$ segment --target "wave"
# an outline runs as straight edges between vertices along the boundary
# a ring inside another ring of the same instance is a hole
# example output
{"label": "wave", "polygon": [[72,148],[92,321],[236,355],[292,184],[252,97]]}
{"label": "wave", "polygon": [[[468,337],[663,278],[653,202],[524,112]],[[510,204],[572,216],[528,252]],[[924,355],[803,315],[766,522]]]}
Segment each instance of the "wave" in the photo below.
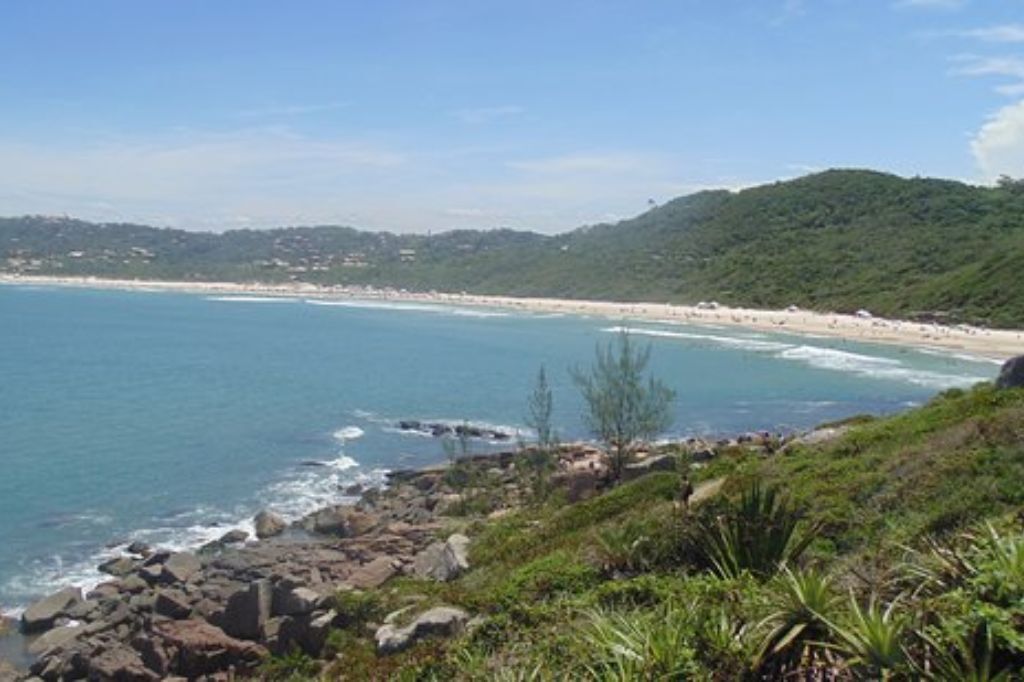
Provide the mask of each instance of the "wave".
{"label": "wave", "polygon": [[802,362],[814,368],[849,373],[874,379],[897,381],[935,389],[966,387],[990,378],[971,374],[959,374],[907,367],[901,360],[885,357],[868,355],[821,346],[800,345],[778,341],[768,341],[745,337],[736,337],[638,327],[615,326],[601,329],[605,333],[616,333],[627,332],[631,334],[651,337],[690,340],[759,353],[765,353],[780,359]]}
{"label": "wave", "polygon": [[333,438],[343,443],[347,441],[354,440],[362,437],[365,433],[362,429],[356,426],[347,426],[333,432]]}
{"label": "wave", "polygon": [[719,345],[758,352],[768,352],[784,350],[792,347],[792,345],[780,342],[759,340],[752,338],[715,335],[637,327],[614,326],[601,329],[602,332],[611,333],[620,333],[624,332],[634,335],[646,336],[660,338],[671,338],[710,342]]}
{"label": "wave", "polygon": [[493,310],[486,310],[478,308],[419,303],[363,300],[339,300],[305,299],[304,302],[312,305],[350,308],[426,312],[478,318],[509,317],[510,313]]}
{"label": "wave", "polygon": [[779,356],[784,359],[800,361],[816,368],[851,373],[870,378],[905,382],[929,388],[940,389],[969,386],[975,383],[987,380],[987,377],[952,374],[906,367],[897,359],[870,356],[833,349],[810,346],[797,346],[781,352]]}
{"label": "wave", "polygon": [[296,299],[288,297],[268,296],[264,297],[258,296],[251,296],[239,295],[235,296],[229,295],[223,296],[206,296],[204,300],[220,302],[234,302],[257,303],[295,303]]}

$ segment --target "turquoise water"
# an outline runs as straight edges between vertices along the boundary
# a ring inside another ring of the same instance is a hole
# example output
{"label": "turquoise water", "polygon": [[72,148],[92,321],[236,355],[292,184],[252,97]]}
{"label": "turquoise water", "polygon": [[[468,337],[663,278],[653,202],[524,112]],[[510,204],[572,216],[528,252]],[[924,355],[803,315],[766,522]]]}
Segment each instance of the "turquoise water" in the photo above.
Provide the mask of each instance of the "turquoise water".
{"label": "turquoise water", "polygon": [[527,394],[540,363],[546,364],[554,389],[556,420],[563,438],[583,437],[579,402],[565,369],[590,360],[596,340],[611,340],[614,327],[626,325],[653,344],[652,369],[678,391],[672,435],[732,433],[756,429],[789,430],[860,412],[892,412],[922,401],[941,389],[992,377],[999,367],[993,363],[887,347],[705,327],[687,327],[596,318],[514,314],[439,306],[366,303],[335,304],[180,294],[0,286],[0,607],[11,609],[64,583],[96,581],[95,564],[132,538],[175,547],[194,546],[244,524],[255,511],[270,506],[292,518],[341,497],[338,487],[356,481],[379,481],[385,469],[426,465],[444,459],[438,440],[395,430],[398,419],[464,421],[521,429]]}

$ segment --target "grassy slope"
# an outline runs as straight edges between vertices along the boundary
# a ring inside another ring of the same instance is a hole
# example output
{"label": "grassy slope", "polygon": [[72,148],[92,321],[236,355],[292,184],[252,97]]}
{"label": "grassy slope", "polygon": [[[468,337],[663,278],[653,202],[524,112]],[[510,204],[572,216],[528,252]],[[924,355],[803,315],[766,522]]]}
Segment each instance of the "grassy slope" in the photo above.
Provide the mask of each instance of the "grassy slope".
{"label": "grassy slope", "polygon": [[[347,654],[345,666],[332,668],[331,675],[344,680],[403,674],[409,679],[495,679],[500,672],[515,680],[538,667],[555,678],[593,660],[594,652],[581,643],[580,632],[589,632],[593,612],[621,612],[657,625],[664,613],[689,614],[680,627],[692,629],[685,644],[698,680],[716,668],[720,679],[735,679],[746,652],[714,650],[717,635],[706,628],[720,617],[752,627],[771,612],[780,586],[776,580],[762,585],[752,579],[726,580],[710,576],[686,547],[687,530],[671,501],[679,483],[677,474],[657,473],[622,486],[598,498],[571,505],[552,500],[546,507],[527,509],[501,520],[470,522],[473,570],[457,582],[439,585],[403,579],[386,588],[381,598],[389,609],[401,605],[413,594],[419,603],[458,604],[485,618],[473,636],[446,645],[430,641],[396,657],[376,659],[369,642],[356,634],[340,632],[335,641]],[[806,513],[807,521],[826,522],[808,560],[848,583],[851,566],[863,571],[868,558],[880,571],[897,565],[904,543],[918,544],[925,534],[948,534],[1020,510],[1024,504],[1024,390],[998,392],[986,384],[969,391],[949,391],[920,408],[895,417],[861,421],[836,442],[794,449],[768,458],[736,451],[699,472],[702,480],[728,476],[724,494],[731,497],[755,476],[782,487]],[[626,547],[642,547],[648,563],[624,577],[608,573],[606,562],[615,556],[615,537]],[[932,604],[941,613],[971,608],[976,599],[962,589]],[[716,498],[705,503],[709,514],[724,502]]]}

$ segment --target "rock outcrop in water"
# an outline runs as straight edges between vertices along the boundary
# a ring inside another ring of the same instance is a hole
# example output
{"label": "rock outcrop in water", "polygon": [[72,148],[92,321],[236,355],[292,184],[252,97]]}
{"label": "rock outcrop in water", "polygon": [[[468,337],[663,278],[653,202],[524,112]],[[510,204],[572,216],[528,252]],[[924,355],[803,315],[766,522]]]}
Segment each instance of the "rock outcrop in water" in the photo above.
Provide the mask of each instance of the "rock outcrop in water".
{"label": "rock outcrop in water", "polygon": [[996,381],[997,388],[1004,389],[1024,387],[1024,354],[1007,360],[1003,365]]}

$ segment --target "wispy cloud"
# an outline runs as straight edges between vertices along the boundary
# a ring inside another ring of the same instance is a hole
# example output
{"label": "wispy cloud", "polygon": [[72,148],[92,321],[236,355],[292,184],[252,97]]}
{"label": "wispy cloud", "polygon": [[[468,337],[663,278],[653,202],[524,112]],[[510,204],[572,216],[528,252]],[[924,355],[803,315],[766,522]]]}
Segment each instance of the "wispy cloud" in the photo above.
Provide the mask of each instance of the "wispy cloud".
{"label": "wispy cloud", "polygon": [[349,107],[351,103],[338,101],[318,104],[305,104],[273,105],[246,109],[236,112],[236,116],[243,118],[275,118],[299,116],[343,109]]}
{"label": "wispy cloud", "polygon": [[508,166],[514,169],[533,173],[550,174],[598,173],[623,173],[641,170],[650,170],[655,167],[661,167],[662,161],[655,157],[641,154],[619,153],[608,153],[604,154],[571,154],[534,159],[508,162]]}
{"label": "wispy cloud", "polygon": [[969,38],[991,43],[1020,43],[1024,42],[1024,24],[1003,24],[954,32],[955,34],[965,38]]}
{"label": "wispy cloud", "polygon": [[498,106],[471,108],[461,109],[451,112],[454,117],[464,123],[474,125],[484,124],[494,120],[519,115],[525,113],[525,108],[515,105],[504,105]]}
{"label": "wispy cloud", "polygon": [[1013,56],[983,56],[968,54],[953,56],[952,61],[957,64],[950,72],[955,75],[973,77],[999,77],[1012,79],[1017,82],[999,84],[995,89],[998,93],[1013,97],[1024,91],[1024,58]]}

